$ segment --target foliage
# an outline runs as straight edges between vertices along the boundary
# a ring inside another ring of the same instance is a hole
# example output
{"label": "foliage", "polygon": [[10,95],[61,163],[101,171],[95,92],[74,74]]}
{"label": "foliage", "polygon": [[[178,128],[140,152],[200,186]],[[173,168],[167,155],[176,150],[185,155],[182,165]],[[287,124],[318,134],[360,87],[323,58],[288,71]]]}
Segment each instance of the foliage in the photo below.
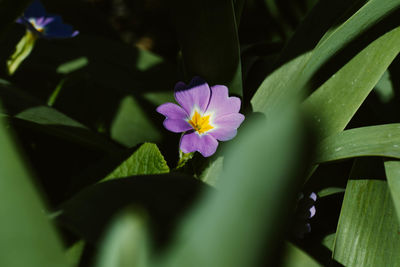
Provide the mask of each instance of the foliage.
{"label": "foliage", "polygon": [[[79,0],[41,1],[47,11],[77,30],[64,39],[26,38],[32,33],[28,19],[24,25],[14,23],[31,3],[27,1],[0,0],[0,55],[0,120],[0,266],[91,266],[95,267],[162,266],[224,267],[281,266],[399,266],[400,178],[400,67],[398,55],[400,50],[400,0],[359,0],[355,1],[293,0],[149,1]],[[184,153],[179,150],[180,135],[168,132],[163,126],[164,117],[155,109],[166,102],[174,102],[174,87],[179,80],[188,84],[194,76],[201,76],[210,86],[225,85],[241,106],[240,112],[246,117],[233,140],[219,143],[216,154],[206,158],[199,153]],[[301,207],[299,195],[308,195],[312,192],[318,193],[315,217],[308,214],[310,206]],[[7,62],[13,66],[10,73]]]}

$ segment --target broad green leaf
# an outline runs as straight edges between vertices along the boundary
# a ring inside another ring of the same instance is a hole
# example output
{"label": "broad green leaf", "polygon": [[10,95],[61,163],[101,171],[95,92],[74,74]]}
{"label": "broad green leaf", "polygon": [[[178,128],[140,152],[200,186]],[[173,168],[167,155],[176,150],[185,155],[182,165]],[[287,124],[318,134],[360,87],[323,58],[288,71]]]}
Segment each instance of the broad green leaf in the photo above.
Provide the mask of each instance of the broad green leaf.
{"label": "broad green leaf", "polygon": [[149,240],[145,216],[137,212],[130,212],[118,216],[107,233],[102,243],[97,259],[97,267],[145,267],[149,266]]}
{"label": "broad green leaf", "polygon": [[358,266],[400,266],[400,243],[399,226],[388,187],[386,181],[376,180],[349,180],[347,185],[339,221],[336,236],[333,253],[333,258],[342,264],[349,267]]}
{"label": "broad green leaf", "polygon": [[396,160],[388,160],[384,162],[384,164],[387,181],[389,187],[396,211],[398,218],[399,223],[400,221],[400,161]]}
{"label": "broad green leaf", "polygon": [[286,243],[286,252],[282,266],[287,267],[316,267],[321,266],[320,264],[311,257],[305,252],[296,246],[291,243],[287,242],[289,243]]}
{"label": "broad green leaf", "polygon": [[54,229],[45,213],[45,208],[42,200],[33,185],[29,174],[25,165],[23,164],[11,137],[5,128],[1,118],[0,127],[0,144],[1,148],[0,153],[0,200],[0,237],[0,266],[24,267],[28,266],[37,267],[49,266],[60,267],[67,266],[62,250],[62,245]]}
{"label": "broad green leaf", "polygon": [[103,181],[119,178],[137,175],[160,174],[169,172],[169,168],[164,158],[156,145],[151,143],[146,143],[141,146],[127,159],[102,180]]}
{"label": "broad green leaf", "polygon": [[180,44],[182,51],[184,66],[188,81],[194,76],[200,76],[206,80],[210,85],[219,84],[226,85],[232,94],[242,95],[242,85],[240,55],[240,50],[234,9],[232,0],[218,0],[220,1],[208,0],[199,1],[191,0],[173,0],[173,14]]}
{"label": "broad green leaf", "polygon": [[316,47],[312,50],[297,57],[295,63],[283,65],[280,70],[267,77],[256,92],[251,101],[254,111],[264,112],[268,116],[269,112],[277,105],[281,104],[283,100],[292,95],[305,94],[306,84],[319,68],[336,53],[362,33],[372,26],[378,21],[400,6],[400,0],[370,0],[359,10],[351,17],[332,31],[328,32]]}
{"label": "broad green leaf", "polygon": [[350,158],[365,156],[377,156],[399,158],[400,160],[400,124],[389,124],[385,125],[373,126],[351,129],[330,136],[324,139],[318,146],[315,162],[317,163],[321,163]]}
{"label": "broad green leaf", "polygon": [[342,131],[361,105],[365,99],[380,79],[382,75],[400,51],[400,26],[380,37],[363,50],[335,74],[316,91],[304,101],[303,107],[310,115],[315,123],[317,129],[322,138]]}
{"label": "broad green leaf", "polygon": [[141,107],[139,102],[135,98],[131,96],[127,96],[121,100],[117,113],[112,123],[111,128],[111,137],[116,141],[128,147],[132,147],[140,143],[148,141],[151,142],[155,142],[160,141],[161,137],[161,133],[156,127],[150,119],[152,114],[147,114]]}
{"label": "broad green leaf", "polygon": [[255,112],[263,112],[268,118],[270,115],[270,113],[282,104],[284,100],[285,100],[292,95],[291,89],[287,89],[292,81],[297,71],[302,68],[304,62],[308,60],[312,54],[311,52],[307,52],[288,62],[275,71],[266,78],[258,89],[256,93],[251,100],[251,103]]}
{"label": "broad green leaf", "polygon": [[[270,120],[268,124],[261,123],[242,131],[242,135],[224,158],[226,170],[221,176],[221,183],[218,191],[204,196],[198,206],[183,223],[167,256],[164,266],[218,267],[255,266],[256,257],[273,248],[275,244],[270,239],[280,231],[279,222],[283,215],[281,212],[289,208],[288,198],[296,184],[293,174],[295,175],[300,154],[301,126],[299,118],[287,110],[281,110],[280,114]],[[263,236],[267,237],[267,242],[263,241]]]}
{"label": "broad green leaf", "polygon": [[0,37],[3,37],[5,33],[8,29],[23,12],[27,6],[31,3],[31,0],[1,0],[0,3]]}

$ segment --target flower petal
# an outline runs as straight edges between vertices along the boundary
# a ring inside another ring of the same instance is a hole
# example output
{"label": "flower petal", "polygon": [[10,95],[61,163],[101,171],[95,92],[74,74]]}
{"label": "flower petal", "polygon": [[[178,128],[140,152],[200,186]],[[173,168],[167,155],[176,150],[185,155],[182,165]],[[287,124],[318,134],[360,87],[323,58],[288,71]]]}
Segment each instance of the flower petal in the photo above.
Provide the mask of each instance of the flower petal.
{"label": "flower petal", "polygon": [[193,133],[187,133],[182,136],[180,143],[180,148],[184,153],[188,153],[196,151],[200,152],[204,157],[208,157],[214,154],[218,146],[218,141],[213,137],[207,134],[201,135],[200,135],[195,132],[191,132]]}
{"label": "flower petal", "polygon": [[181,119],[172,119],[166,118],[163,123],[164,127],[168,130],[172,132],[179,133],[187,131],[192,129],[191,125],[186,121]]}
{"label": "flower petal", "polygon": [[44,37],[48,39],[59,38],[68,38],[76,36],[76,35],[80,33],[78,31],[74,31],[72,26],[67,24],[64,24],[60,16],[51,16],[54,20],[50,22],[52,23],[47,24],[45,28]]}
{"label": "flower petal", "polygon": [[160,105],[156,110],[157,112],[163,115],[168,118],[175,119],[180,119],[185,120],[188,116],[188,115],[184,109],[183,109],[179,106],[173,103],[168,103],[170,102]]}
{"label": "flower petal", "polygon": [[245,117],[242,114],[238,113],[232,113],[234,114],[229,114],[218,118],[213,121],[213,123],[217,127],[208,133],[218,140],[222,141],[226,141],[231,139],[236,136],[237,131],[236,130],[240,125],[243,121]]}
{"label": "flower petal", "polygon": [[28,19],[31,18],[37,18],[46,16],[46,12],[44,7],[39,0],[34,0],[31,5],[30,4],[24,12],[24,17]]}
{"label": "flower petal", "polygon": [[191,114],[194,108],[198,108],[201,113],[204,113],[209,103],[210,97],[210,89],[207,83],[202,79],[198,77],[194,77],[188,86],[183,86],[183,83],[178,83],[175,87],[175,98],[178,103],[182,106],[189,115]]}
{"label": "flower petal", "polygon": [[211,93],[210,100],[209,104],[207,108],[207,112],[212,112],[214,113],[216,117],[222,116],[233,113],[238,113],[240,109],[241,103],[240,99],[237,97],[229,97],[228,89],[226,86],[220,85],[216,85],[211,87]]}

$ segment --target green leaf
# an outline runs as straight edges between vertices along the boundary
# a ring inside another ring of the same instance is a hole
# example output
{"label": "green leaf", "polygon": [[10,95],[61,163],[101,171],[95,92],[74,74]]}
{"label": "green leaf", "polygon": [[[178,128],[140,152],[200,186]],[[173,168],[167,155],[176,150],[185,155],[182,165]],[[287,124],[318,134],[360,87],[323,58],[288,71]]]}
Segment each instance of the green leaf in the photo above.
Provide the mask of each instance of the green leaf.
{"label": "green leaf", "polygon": [[0,194],[1,198],[0,205],[0,266],[24,267],[29,266],[35,267],[52,266],[62,267],[67,265],[62,250],[62,245],[54,229],[45,213],[45,208],[42,201],[32,183],[31,178],[16,149],[12,139],[6,130],[1,119],[0,126],[0,144],[1,148],[0,155]]}
{"label": "green leaf", "polygon": [[258,89],[256,93],[251,100],[251,103],[255,112],[263,112],[268,117],[270,113],[274,111],[278,107],[288,98],[292,95],[292,86],[289,86],[293,79],[293,75],[296,75],[296,73],[313,54],[309,52],[303,54],[292,60],[287,63],[276,70],[265,79]]}
{"label": "green leaf", "polygon": [[234,9],[232,0],[218,0],[220,1],[208,0],[199,1],[191,0],[174,0],[173,14],[180,44],[181,46],[185,70],[187,75],[187,79],[191,79],[194,76],[200,76],[206,80],[210,85],[218,84],[222,84],[227,86],[232,94],[242,95],[242,85],[240,55],[240,50]]}
{"label": "green leaf", "polygon": [[[340,18],[354,5],[360,2],[366,2],[366,0],[346,1],[348,0],[337,0],[335,1],[317,1],[317,2],[298,27],[280,54],[278,61],[279,65],[307,51],[313,50],[320,40],[324,35],[333,25],[338,23],[338,18]],[[272,13],[276,13],[278,12],[276,4],[277,0],[265,0],[270,8]]]}
{"label": "green leaf", "polygon": [[[275,247],[276,243],[272,241],[280,231],[282,225],[279,221],[285,217],[284,211],[290,210],[289,203],[290,195],[295,196],[296,179],[292,178],[297,171],[300,155],[300,145],[302,138],[301,123],[297,111],[279,110],[273,118],[266,123],[255,124],[246,129],[242,129],[242,134],[225,158],[226,170],[222,175],[219,190],[213,194],[207,194],[201,201],[197,209],[193,211],[183,223],[166,258],[165,266],[220,267],[253,266],[258,256]],[[265,236],[267,240],[260,238]]]}
{"label": "green leaf", "polygon": [[60,112],[52,108],[45,106],[37,106],[26,109],[19,113],[11,117],[6,115],[10,120],[12,122],[27,128],[50,134],[85,146],[94,149],[111,153],[117,153],[120,149],[100,135],[93,132],[80,123],[74,120]]}
{"label": "green leaf", "polygon": [[48,134],[80,144],[87,147],[113,154],[119,152],[120,148],[102,136],[92,131],[82,124],[57,110],[50,107],[41,105],[40,101],[28,95],[19,89],[14,87],[6,81],[0,79],[0,96],[4,104],[4,108],[0,107],[0,116],[5,116],[10,122],[27,129],[37,131]]}
{"label": "green leaf", "polygon": [[8,73],[9,75],[13,75],[16,70],[17,70],[19,66],[30,54],[35,44],[38,37],[37,35],[27,30],[26,33],[17,45],[15,51],[10,57],[7,61],[7,65]]}
{"label": "green leaf", "polygon": [[287,242],[289,243],[286,243],[286,252],[282,266],[287,267],[315,267],[322,266],[301,249],[291,243]]}
{"label": "green leaf", "polygon": [[128,213],[126,212],[116,218],[103,241],[102,245],[98,254],[97,267],[144,267],[149,266],[149,243],[146,219],[144,215],[137,212],[132,212]]}
{"label": "green leaf", "polygon": [[147,141],[152,142],[156,142],[160,141],[161,137],[161,133],[152,122],[150,117],[141,107],[139,103],[135,98],[131,96],[127,96],[121,100],[117,113],[111,126],[111,137],[116,141],[128,147],[132,147],[136,145]]}
{"label": "green leaf", "polygon": [[141,146],[127,159],[101,181],[137,175],[160,174],[169,172],[169,168],[164,158],[156,145],[151,143],[146,143]]}
{"label": "green leaf", "polygon": [[304,101],[303,107],[311,116],[322,138],[342,131],[361,105],[365,99],[380,79],[383,74],[400,50],[400,27],[398,27],[376,40],[363,50],[335,74],[316,91]]}
{"label": "green leaf", "polygon": [[346,266],[399,266],[400,260],[400,235],[398,234],[399,228],[391,196],[386,182],[378,180],[349,180],[344,198],[337,231],[333,254],[334,259]]}
{"label": "green leaf", "polygon": [[56,72],[62,74],[67,74],[78,70],[87,66],[89,62],[87,57],[80,57],[75,59],[74,59],[64,63],[58,66]]}
{"label": "green leaf", "polygon": [[395,92],[391,79],[389,71],[385,71],[381,78],[374,89],[380,99],[382,103],[387,103],[394,98],[395,94]]}
{"label": "green leaf", "polygon": [[79,241],[75,243],[70,247],[66,250],[65,254],[70,266],[77,267],[79,267],[79,265],[83,252],[85,246],[85,242],[82,240]]}
{"label": "green leaf", "polygon": [[321,163],[345,159],[364,156],[377,156],[399,158],[400,160],[400,124],[389,124],[385,125],[373,126],[351,129],[330,136],[324,139],[318,146],[315,162],[317,163]]}
{"label": "green leaf", "polygon": [[267,77],[256,92],[251,101],[254,111],[264,112],[268,117],[269,114],[275,107],[280,105],[286,98],[293,95],[304,94],[307,83],[319,68],[331,58],[335,54],[358,36],[399,6],[400,4],[399,0],[370,0],[359,10],[351,17],[332,31],[328,32],[320,42],[313,50],[303,54],[280,68],[280,69]]}
{"label": "green leaf", "polygon": [[330,234],[324,237],[323,241],[322,239],[322,244],[327,248],[332,251],[333,249],[336,236],[336,233],[331,233],[333,234]]}
{"label": "green leaf", "polygon": [[212,186],[216,186],[218,182],[221,175],[222,175],[223,171],[224,158],[222,157],[218,157],[212,162],[210,164],[202,173],[200,177],[200,180]]}
{"label": "green leaf", "polygon": [[399,223],[400,221],[400,161],[394,160],[388,160],[384,162],[384,164],[387,181],[389,187],[396,211],[398,218]]}

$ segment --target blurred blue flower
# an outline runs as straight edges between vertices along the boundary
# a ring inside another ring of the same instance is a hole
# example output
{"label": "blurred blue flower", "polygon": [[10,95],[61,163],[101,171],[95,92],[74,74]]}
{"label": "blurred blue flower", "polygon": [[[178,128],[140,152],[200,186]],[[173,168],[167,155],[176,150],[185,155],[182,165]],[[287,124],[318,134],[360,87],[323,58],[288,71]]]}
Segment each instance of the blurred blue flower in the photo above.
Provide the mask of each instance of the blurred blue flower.
{"label": "blurred blue flower", "polygon": [[311,232],[311,226],[309,220],[315,216],[316,212],[315,202],[317,201],[317,194],[313,192],[306,197],[301,193],[298,199],[297,206],[295,213],[295,219],[293,227],[293,234],[298,238],[304,238],[305,235]]}
{"label": "blurred blue flower", "polygon": [[26,26],[28,31],[29,31],[38,37],[42,37],[47,39],[60,38],[68,38],[76,36],[80,32],[73,29],[71,25],[64,24],[61,17],[57,15],[47,14],[43,6],[39,0],[35,0],[25,11],[23,15],[17,19],[17,22]]}

